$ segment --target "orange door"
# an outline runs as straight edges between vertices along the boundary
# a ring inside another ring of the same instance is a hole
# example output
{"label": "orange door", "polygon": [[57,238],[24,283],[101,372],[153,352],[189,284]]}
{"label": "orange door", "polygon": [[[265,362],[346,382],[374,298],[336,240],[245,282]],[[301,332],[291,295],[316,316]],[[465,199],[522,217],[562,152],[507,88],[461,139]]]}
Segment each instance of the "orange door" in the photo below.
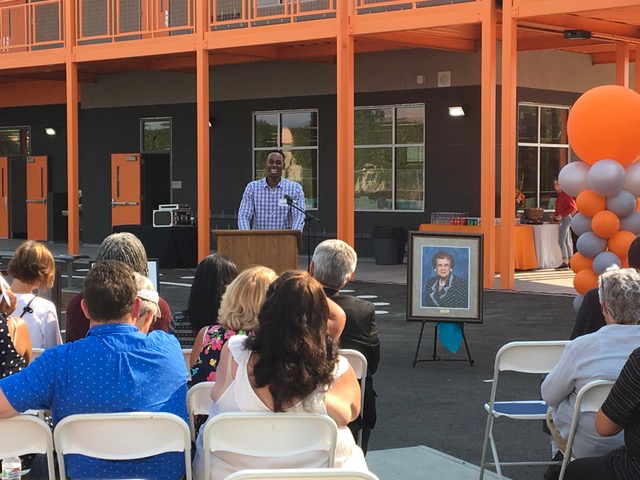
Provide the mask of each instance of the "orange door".
{"label": "orange door", "polygon": [[8,157],[0,157],[0,238],[9,238],[9,195],[8,188],[9,184],[8,177]]}
{"label": "orange door", "polygon": [[112,210],[112,225],[137,225],[141,224],[141,169],[140,154],[112,154],[111,159],[111,182],[112,198],[111,202]]}
{"label": "orange door", "polygon": [[27,214],[27,235],[28,239],[34,240],[47,241],[47,207],[48,179],[47,156],[38,156],[36,157],[26,157],[26,192]]}

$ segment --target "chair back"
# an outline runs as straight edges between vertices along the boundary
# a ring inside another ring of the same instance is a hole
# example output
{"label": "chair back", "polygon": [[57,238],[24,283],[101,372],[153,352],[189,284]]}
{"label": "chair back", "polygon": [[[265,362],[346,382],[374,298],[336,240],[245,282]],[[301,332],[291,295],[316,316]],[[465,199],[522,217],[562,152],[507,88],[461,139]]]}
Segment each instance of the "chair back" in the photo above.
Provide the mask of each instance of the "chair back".
{"label": "chair back", "polygon": [[282,458],[317,451],[326,453],[328,467],[334,467],[338,429],[334,421],[327,415],[308,413],[264,413],[243,412],[239,413],[223,413],[209,419],[204,428],[203,436],[204,456],[204,478],[210,478],[210,453],[221,451],[254,457]]}
{"label": "chair back", "polygon": [[370,472],[349,470],[341,468],[310,468],[306,469],[266,469],[244,470],[233,474],[227,477],[226,480],[258,480],[262,479],[279,480],[279,479],[286,480],[296,479],[303,480],[319,480],[329,478],[334,478],[344,480],[379,480],[377,476]]}
{"label": "chair back", "polygon": [[34,360],[41,355],[44,350],[43,348],[32,348],[32,355],[31,359],[32,361]]}
{"label": "chair back", "polygon": [[190,348],[181,348],[182,352],[184,361],[188,372],[188,377],[190,381],[191,378],[191,374],[190,357],[192,349]]}
{"label": "chair back", "polygon": [[189,428],[182,418],[170,413],[158,412],[127,412],[123,413],[89,414],[71,415],[60,421],[54,429],[54,438],[60,471],[60,478],[66,478],[64,454],[79,454],[94,458],[109,460],[130,460],[144,458],[168,452],[184,452],[187,480],[191,480],[191,444]]}
{"label": "chair back", "polygon": [[49,473],[49,480],[55,480],[54,454],[52,434],[50,428],[43,420],[36,416],[27,414],[22,414],[11,418],[0,420],[0,458],[6,458],[35,453],[46,454]]}
{"label": "chair back", "polygon": [[[346,358],[354,371],[357,379],[359,380],[361,392],[361,403],[360,414],[363,415],[365,394],[366,377],[368,366],[366,358],[361,352],[353,349],[342,349],[339,354]],[[362,429],[358,433],[357,443],[360,447],[362,443]]]}
{"label": "chair back", "polygon": [[216,382],[201,382],[191,387],[187,394],[187,403],[189,419],[189,426],[191,433],[191,438],[194,442],[196,437],[195,418],[196,415],[208,415],[213,401],[211,397],[211,390],[215,383]]}
{"label": "chair back", "polygon": [[495,363],[495,370],[504,371],[511,371],[524,373],[537,374],[549,373],[557,363],[561,356],[568,341],[528,341],[524,342],[510,342],[503,346],[497,353]]}

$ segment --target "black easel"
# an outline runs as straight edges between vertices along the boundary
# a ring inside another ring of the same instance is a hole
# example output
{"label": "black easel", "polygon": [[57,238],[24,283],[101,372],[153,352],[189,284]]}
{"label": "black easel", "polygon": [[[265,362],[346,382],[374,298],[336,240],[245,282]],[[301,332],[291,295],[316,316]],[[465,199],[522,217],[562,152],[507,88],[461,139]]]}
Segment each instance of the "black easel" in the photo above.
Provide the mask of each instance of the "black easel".
{"label": "black easel", "polygon": [[474,366],[474,361],[471,356],[465,333],[464,329],[465,323],[461,324],[462,335],[467,354],[467,358],[442,358],[437,355],[438,326],[438,323],[434,323],[434,346],[432,358],[428,359],[418,359],[418,357],[426,321],[422,321],[422,325],[418,341],[416,352],[412,366],[415,367],[418,362],[439,361],[469,361],[470,366]]}
{"label": "black easel", "polygon": [[311,219],[317,222],[321,222],[317,217],[309,213],[304,209],[297,205],[295,201],[290,196],[286,195],[285,196],[288,205],[293,208],[297,210],[305,215],[303,230],[303,232],[307,226],[306,232],[307,242],[307,258],[308,262],[307,269],[310,265],[311,259]]}

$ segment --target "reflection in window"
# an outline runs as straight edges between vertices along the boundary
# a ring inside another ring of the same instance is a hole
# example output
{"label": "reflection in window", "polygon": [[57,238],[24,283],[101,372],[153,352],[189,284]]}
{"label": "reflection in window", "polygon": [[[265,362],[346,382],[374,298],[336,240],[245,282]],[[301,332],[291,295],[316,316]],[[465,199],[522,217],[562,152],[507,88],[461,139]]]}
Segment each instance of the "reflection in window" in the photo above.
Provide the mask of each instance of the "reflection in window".
{"label": "reflection in window", "polygon": [[142,151],[147,153],[152,152],[156,152],[171,151],[171,119],[142,119]]}
{"label": "reflection in window", "polygon": [[424,210],[424,105],[399,105],[397,106],[371,107],[357,108],[355,112],[355,142],[354,163],[355,185],[355,210]]}
{"label": "reflection in window", "polygon": [[283,177],[301,184],[305,194],[306,208],[317,208],[318,204],[318,114],[316,110],[299,110],[282,112],[264,112],[254,113],[254,170],[256,179],[266,176],[266,159],[269,152],[274,149],[282,149],[285,156],[285,162],[283,172]]}
{"label": "reflection in window", "polygon": [[12,127],[10,128],[0,128],[0,155],[4,156],[15,155],[30,155],[30,127]]}
{"label": "reflection in window", "polygon": [[518,108],[518,139],[516,188],[520,189],[526,198],[526,208],[540,207],[547,209],[553,209],[556,193],[553,187],[553,181],[558,175],[563,166],[569,162],[569,148],[567,136],[567,121],[570,107],[558,106],[520,104]]}

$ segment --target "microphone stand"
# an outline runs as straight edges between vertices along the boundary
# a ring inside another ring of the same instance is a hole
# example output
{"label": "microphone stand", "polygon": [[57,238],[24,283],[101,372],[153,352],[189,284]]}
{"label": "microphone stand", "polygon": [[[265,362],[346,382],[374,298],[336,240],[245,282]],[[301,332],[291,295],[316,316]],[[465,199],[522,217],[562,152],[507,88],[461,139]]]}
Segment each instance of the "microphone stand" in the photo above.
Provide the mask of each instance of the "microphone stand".
{"label": "microphone stand", "polygon": [[287,199],[287,204],[291,207],[304,214],[305,216],[303,227],[303,231],[308,226],[306,230],[307,244],[307,251],[308,269],[311,261],[311,248],[310,250],[311,242],[311,220],[317,222],[321,221],[314,215],[308,212],[300,207],[291,199]]}

